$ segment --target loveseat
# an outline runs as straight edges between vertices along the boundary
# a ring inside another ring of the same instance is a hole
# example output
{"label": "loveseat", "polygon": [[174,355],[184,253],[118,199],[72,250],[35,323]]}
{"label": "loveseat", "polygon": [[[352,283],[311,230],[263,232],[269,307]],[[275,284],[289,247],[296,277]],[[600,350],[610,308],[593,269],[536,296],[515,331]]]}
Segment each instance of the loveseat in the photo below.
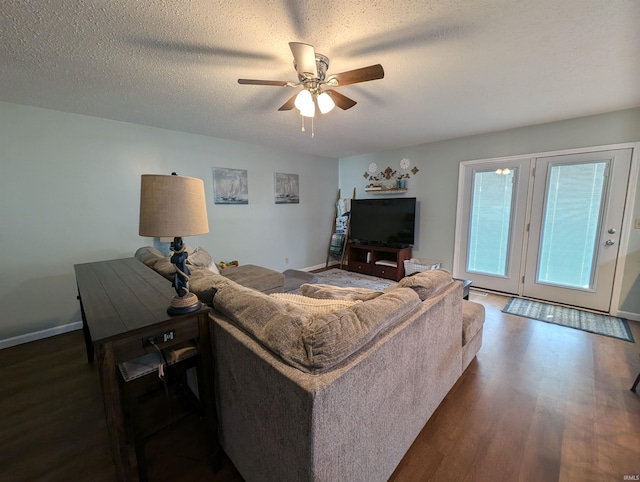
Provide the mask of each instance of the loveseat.
{"label": "loveseat", "polygon": [[482,305],[462,300],[462,286],[446,270],[433,270],[402,279],[397,285],[382,291],[313,284],[301,285],[303,296],[284,293],[266,294],[209,271],[201,274],[197,268],[192,271],[191,291],[213,306],[210,316],[213,334],[214,378],[221,446],[246,481],[328,481],[370,482],[387,480],[433,413],[481,347],[484,312]]}

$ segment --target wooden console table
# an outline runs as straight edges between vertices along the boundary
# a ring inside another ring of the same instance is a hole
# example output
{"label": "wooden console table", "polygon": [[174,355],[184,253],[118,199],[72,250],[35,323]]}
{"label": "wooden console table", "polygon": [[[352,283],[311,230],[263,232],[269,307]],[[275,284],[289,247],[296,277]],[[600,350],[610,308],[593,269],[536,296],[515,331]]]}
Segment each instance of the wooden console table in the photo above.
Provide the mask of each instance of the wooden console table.
{"label": "wooden console table", "polygon": [[74,265],[75,270],[88,357],[91,363],[96,353],[104,402],[105,413],[111,446],[118,479],[123,481],[130,480],[131,474],[118,378],[118,364],[142,356],[156,348],[143,342],[170,332],[171,340],[155,342],[162,349],[192,339],[198,339],[202,378],[198,380],[199,396],[203,414],[208,453],[213,464],[217,464],[220,450],[218,442],[216,413],[213,389],[213,369],[208,314],[209,307],[185,315],[169,316],[166,311],[175,292],[167,280],[134,258],[130,258]]}

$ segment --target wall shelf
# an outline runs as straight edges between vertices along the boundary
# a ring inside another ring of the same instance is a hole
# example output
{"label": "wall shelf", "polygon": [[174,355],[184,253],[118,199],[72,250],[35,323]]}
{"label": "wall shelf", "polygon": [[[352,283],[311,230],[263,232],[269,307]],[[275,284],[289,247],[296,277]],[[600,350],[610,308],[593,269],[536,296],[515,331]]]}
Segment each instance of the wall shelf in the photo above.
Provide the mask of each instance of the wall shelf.
{"label": "wall shelf", "polygon": [[379,189],[365,188],[365,192],[372,194],[403,194],[407,192],[409,190],[405,189]]}

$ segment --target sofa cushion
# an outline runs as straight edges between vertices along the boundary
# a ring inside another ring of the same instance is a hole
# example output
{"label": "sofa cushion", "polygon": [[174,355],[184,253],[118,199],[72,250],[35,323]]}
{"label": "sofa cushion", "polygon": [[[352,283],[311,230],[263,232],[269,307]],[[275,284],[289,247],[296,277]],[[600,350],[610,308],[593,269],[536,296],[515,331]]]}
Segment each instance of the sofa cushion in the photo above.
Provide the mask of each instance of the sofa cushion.
{"label": "sofa cushion", "polygon": [[318,299],[291,293],[272,293],[270,296],[306,310],[314,314],[326,313],[347,308],[357,303],[361,303],[362,301],[334,299]]}
{"label": "sofa cushion", "polygon": [[371,300],[357,304],[347,309],[314,316],[309,324],[303,327],[302,336],[305,348],[308,354],[308,368],[315,373],[325,372],[351,356],[379,334],[384,332],[421,304],[419,298],[413,290],[399,288]]}
{"label": "sofa cushion", "polygon": [[213,299],[217,290],[217,286],[227,281],[225,278],[206,269],[194,269],[189,278],[189,289],[192,293],[196,294],[199,300],[209,306],[213,306]]}
{"label": "sofa cushion", "polygon": [[140,247],[133,256],[147,266],[153,268],[158,260],[164,257],[161,251],[154,247],[150,246]]}
{"label": "sofa cushion", "polygon": [[303,368],[308,364],[307,356],[301,341],[302,325],[308,323],[313,314],[309,312],[255,290],[240,285],[218,274],[226,283],[218,283],[213,304],[214,308],[224,315],[236,325],[251,335],[260,343],[294,367]]}
{"label": "sofa cushion", "polygon": [[284,284],[284,275],[276,271],[259,266],[248,264],[222,270],[220,274],[229,279],[239,284],[265,293],[282,292]]}
{"label": "sofa cushion", "polygon": [[162,257],[153,265],[153,269],[167,279],[173,280],[175,273],[175,265],[171,263],[170,257]]}
{"label": "sofa cushion", "polygon": [[[169,280],[173,280],[175,273],[175,267],[171,262],[170,256],[166,256],[156,248],[151,246],[140,247],[135,253],[134,257]],[[184,247],[188,254],[186,264],[192,267],[200,267],[203,254],[210,257],[202,248],[198,248],[194,251],[189,245],[185,244]],[[190,260],[191,256],[196,256],[196,260],[193,262]],[[198,249],[202,252],[197,253]]]}
{"label": "sofa cushion", "polygon": [[375,298],[383,294],[383,291],[357,287],[341,287],[325,284],[313,284],[305,283],[300,286],[301,293],[307,297],[319,299],[350,300],[360,300],[364,301]]}
{"label": "sofa cushion", "polygon": [[438,294],[441,290],[452,282],[452,278],[450,273],[443,269],[437,269],[417,273],[414,275],[403,278],[398,282],[398,287],[404,287],[413,289],[423,301]]}
{"label": "sofa cushion", "polygon": [[378,334],[394,324],[419,305],[420,301],[416,293],[409,289],[397,289],[373,299],[333,312],[313,315],[310,311],[230,282],[218,285],[214,300],[214,307],[237,325],[253,336],[258,341],[289,364],[308,373],[321,373],[327,371],[356,352]]}
{"label": "sofa cushion", "polygon": [[485,318],[485,307],[481,304],[466,300],[462,300],[463,325],[462,338],[462,346],[466,345],[468,341],[472,340],[475,335],[482,329]]}

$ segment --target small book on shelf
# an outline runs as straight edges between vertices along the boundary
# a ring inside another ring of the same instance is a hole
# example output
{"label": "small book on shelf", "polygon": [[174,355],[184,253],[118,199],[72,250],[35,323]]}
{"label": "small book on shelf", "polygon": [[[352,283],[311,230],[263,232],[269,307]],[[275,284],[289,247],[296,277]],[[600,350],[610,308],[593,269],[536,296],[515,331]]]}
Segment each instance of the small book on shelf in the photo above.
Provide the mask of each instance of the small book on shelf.
{"label": "small book on shelf", "polygon": [[396,261],[388,260],[379,260],[374,263],[376,265],[391,267],[397,268],[397,263]]}
{"label": "small book on shelf", "polygon": [[171,365],[198,354],[196,342],[188,341],[162,350],[162,354],[158,351],[153,351],[135,359],[120,363],[119,368],[124,380],[127,382],[158,371],[160,365],[166,364]]}

